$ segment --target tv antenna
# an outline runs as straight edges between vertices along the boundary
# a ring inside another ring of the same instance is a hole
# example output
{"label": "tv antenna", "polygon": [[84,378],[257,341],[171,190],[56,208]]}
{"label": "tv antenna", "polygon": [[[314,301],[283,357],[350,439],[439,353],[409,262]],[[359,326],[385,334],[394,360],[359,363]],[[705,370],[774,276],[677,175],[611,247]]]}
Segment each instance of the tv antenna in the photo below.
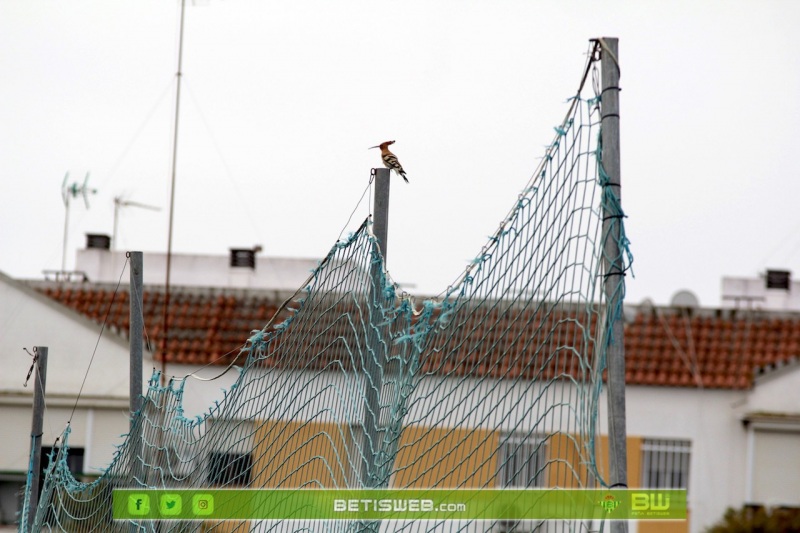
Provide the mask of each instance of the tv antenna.
{"label": "tv antenna", "polygon": [[118,226],[119,209],[126,207],[136,207],[156,211],[161,211],[160,207],[145,204],[125,199],[121,196],[116,196],[114,199],[114,217],[112,243],[112,249],[116,249]]}
{"label": "tv antenna", "polygon": [[62,185],[62,197],[65,207],[65,216],[62,259],[62,272],[66,272],[66,261],[68,234],[68,230],[70,203],[70,198],[76,198],[82,196],[87,209],[89,208],[88,195],[97,193],[97,190],[89,188],[88,184],[90,173],[87,171],[83,184],[79,184],[77,181],[68,186],[69,172],[66,172]]}

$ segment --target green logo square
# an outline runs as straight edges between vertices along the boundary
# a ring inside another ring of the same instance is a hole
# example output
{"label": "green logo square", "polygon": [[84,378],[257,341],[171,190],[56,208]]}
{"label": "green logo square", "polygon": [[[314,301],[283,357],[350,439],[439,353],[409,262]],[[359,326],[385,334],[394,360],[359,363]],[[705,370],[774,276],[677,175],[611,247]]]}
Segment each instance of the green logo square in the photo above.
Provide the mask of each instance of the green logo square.
{"label": "green logo square", "polygon": [[192,510],[195,515],[202,516],[208,516],[212,514],[214,510],[214,497],[210,494],[198,494],[192,496]]}
{"label": "green logo square", "polygon": [[163,494],[160,498],[160,514],[163,516],[175,516],[180,514],[182,510],[182,500],[180,495],[176,494]]}
{"label": "green logo square", "polygon": [[150,497],[146,494],[137,493],[129,495],[127,507],[129,515],[138,516],[148,515],[150,511]]}

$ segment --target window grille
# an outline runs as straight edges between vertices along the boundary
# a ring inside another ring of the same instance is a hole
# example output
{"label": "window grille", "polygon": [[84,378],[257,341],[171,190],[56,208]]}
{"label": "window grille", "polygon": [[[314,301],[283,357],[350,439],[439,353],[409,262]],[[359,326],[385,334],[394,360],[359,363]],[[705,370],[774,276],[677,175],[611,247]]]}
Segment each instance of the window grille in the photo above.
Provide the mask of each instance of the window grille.
{"label": "window grille", "polygon": [[505,434],[501,437],[498,461],[498,486],[505,487],[546,487],[546,443],[541,437],[534,435]]}
{"label": "window grille", "polygon": [[662,489],[688,489],[691,443],[687,440],[661,439],[645,439],[642,446],[642,475],[641,486],[645,488]]}

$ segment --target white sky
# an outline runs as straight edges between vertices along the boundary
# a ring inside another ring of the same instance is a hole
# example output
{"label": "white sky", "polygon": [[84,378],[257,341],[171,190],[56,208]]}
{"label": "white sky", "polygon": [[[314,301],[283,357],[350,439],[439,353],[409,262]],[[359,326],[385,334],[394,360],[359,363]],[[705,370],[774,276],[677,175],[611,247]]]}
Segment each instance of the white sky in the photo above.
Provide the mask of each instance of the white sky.
{"label": "white sky", "polygon": [[[719,305],[722,275],[754,276],[768,267],[788,268],[800,275],[800,172],[797,165],[800,118],[800,1],[584,2],[498,1],[282,1],[209,0],[202,6],[187,6],[174,241],[174,252],[227,254],[227,248],[263,245],[266,255],[322,257],[335,241],[367,184],[370,168],[380,165],[377,151],[366,148],[390,138],[412,184],[393,181],[389,230],[389,270],[395,281],[437,294],[459,275],[505,215],[534,170],[579,80],[591,36],[620,37],[623,201],[637,278],[627,280],[630,303],[648,297],[665,304],[679,288],[695,291],[704,305]],[[163,207],[160,213],[130,207],[121,213],[118,248],[165,252],[179,18],[178,0],[0,1],[0,270],[16,277],[38,278],[43,269],[60,269],[64,218],[60,189],[66,171],[75,182],[91,171],[90,185],[99,189],[88,211],[75,199],[70,217],[68,269],[87,232],[112,233],[114,196]],[[368,214],[365,201],[349,225],[352,230]]]}

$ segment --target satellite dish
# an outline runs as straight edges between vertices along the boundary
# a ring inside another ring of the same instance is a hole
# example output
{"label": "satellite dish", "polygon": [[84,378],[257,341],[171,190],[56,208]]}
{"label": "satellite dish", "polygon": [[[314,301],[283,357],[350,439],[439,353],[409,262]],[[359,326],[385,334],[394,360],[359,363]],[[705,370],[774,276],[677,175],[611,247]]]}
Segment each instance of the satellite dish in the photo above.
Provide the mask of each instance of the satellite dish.
{"label": "satellite dish", "polygon": [[674,294],[671,300],[671,307],[695,309],[700,306],[698,297],[690,291],[686,290],[681,290]]}
{"label": "satellite dish", "polygon": [[640,308],[653,308],[655,307],[655,303],[651,298],[645,297],[639,305]]}

